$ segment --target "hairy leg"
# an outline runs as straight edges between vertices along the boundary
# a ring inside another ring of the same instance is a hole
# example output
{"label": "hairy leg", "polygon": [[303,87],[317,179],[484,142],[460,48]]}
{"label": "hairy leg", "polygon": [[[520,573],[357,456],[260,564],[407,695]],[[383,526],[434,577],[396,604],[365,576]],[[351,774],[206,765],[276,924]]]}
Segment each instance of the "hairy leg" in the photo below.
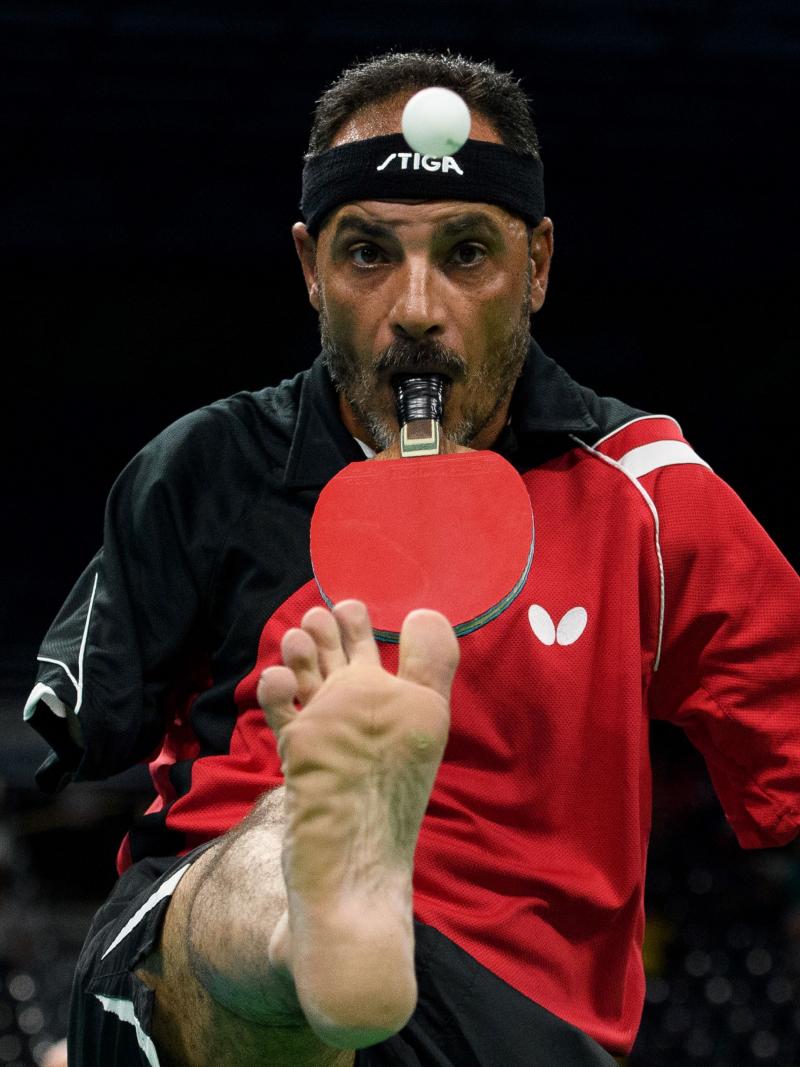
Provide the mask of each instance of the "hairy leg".
{"label": "hairy leg", "polygon": [[283,667],[268,668],[259,685],[259,701],[276,736],[286,781],[284,813],[279,813],[275,792],[262,798],[247,819],[196,861],[176,889],[166,917],[160,948],[138,973],[156,989],[153,1036],[167,1067],[248,1066],[342,1067],[353,1062],[352,1050],[381,1041],[404,1026],[416,1004],[411,886],[413,855],[419,828],[447,740],[450,686],[458,660],[458,643],[445,617],[431,611],[412,612],[403,625],[398,676],[383,671],[364,604],[347,600],[333,610],[315,608],[282,640]]}
{"label": "hairy leg", "polygon": [[[192,943],[198,939],[202,944],[204,934],[217,934],[201,907],[195,914],[193,906],[201,886],[226,893],[226,867],[222,855],[223,838],[220,845],[203,854],[192,866],[175,891],[165,918],[159,950],[149,957],[137,973],[155,992],[152,1032],[161,1067],[353,1067],[354,1052],[335,1049],[324,1043],[308,1026],[291,987],[266,967],[262,968],[263,982],[257,996],[249,983],[242,987],[238,1001],[235,988],[229,988],[221,998],[212,995],[208,987],[209,963],[202,961]],[[284,906],[285,893],[279,891],[272,900],[268,899],[273,879],[268,876],[263,895],[265,925],[275,921]],[[260,871],[272,870],[279,880],[281,847],[279,837],[271,848],[266,842]],[[249,818],[258,821],[255,811]],[[265,930],[267,940],[272,930]]]}

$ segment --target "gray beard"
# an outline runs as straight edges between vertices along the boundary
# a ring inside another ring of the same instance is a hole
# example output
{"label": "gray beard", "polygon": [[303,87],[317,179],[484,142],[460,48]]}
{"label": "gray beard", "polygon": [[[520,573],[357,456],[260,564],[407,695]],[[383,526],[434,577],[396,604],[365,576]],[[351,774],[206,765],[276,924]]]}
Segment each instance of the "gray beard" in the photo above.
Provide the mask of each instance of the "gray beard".
{"label": "gray beard", "polygon": [[321,289],[319,318],[323,361],[328,370],[337,392],[345,398],[360,422],[369,432],[379,452],[398,442],[399,434],[389,415],[375,408],[376,373],[395,370],[412,371],[415,364],[420,366],[434,362],[445,372],[450,370],[454,378],[469,379],[472,388],[481,398],[491,394],[495,399],[489,411],[464,409],[456,421],[448,421],[445,410],[444,427],[448,439],[459,445],[468,446],[491,421],[507,401],[522,370],[530,342],[530,293],[531,277],[529,272],[525,298],[517,322],[504,351],[478,368],[470,370],[458,353],[437,341],[422,344],[398,339],[382,352],[375,363],[367,367],[362,365],[353,351],[336,344],[331,337],[326,306]]}

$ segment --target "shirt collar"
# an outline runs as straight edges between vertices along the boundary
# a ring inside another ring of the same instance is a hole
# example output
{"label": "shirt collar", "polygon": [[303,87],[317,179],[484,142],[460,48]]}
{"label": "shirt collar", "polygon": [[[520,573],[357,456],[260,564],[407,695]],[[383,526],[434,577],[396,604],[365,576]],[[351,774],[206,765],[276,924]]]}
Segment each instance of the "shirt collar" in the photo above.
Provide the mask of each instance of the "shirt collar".
{"label": "shirt collar", "polygon": [[[308,488],[323,486],[348,463],[365,459],[364,450],[346,428],[340,416],[339,397],[320,354],[303,377],[297,416],[284,481],[287,488]],[[511,424],[498,439],[494,449],[504,451],[503,444],[511,437],[522,443],[526,437],[537,434],[565,434],[598,430],[598,424],[589,411],[579,387],[563,368],[545,354],[537,343],[531,339],[523,370],[515,386],[510,410]]]}
{"label": "shirt collar", "polygon": [[320,354],[308,371],[301,375],[302,383],[297,413],[284,481],[287,488],[309,488],[323,486],[348,463],[364,459],[364,453],[341,419],[338,395]]}
{"label": "shirt collar", "polygon": [[532,338],[522,373],[514,389],[510,411],[512,424],[518,436],[539,433],[574,433],[599,430],[598,424],[589,411],[580,387],[554,360],[547,356]]}

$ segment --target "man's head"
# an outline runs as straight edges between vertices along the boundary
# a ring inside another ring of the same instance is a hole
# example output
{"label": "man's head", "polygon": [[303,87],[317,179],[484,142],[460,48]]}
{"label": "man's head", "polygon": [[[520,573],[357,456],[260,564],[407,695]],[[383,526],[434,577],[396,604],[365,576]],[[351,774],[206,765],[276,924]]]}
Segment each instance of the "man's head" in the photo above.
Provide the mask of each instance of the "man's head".
{"label": "man's head", "polygon": [[[395,444],[398,433],[391,379],[397,372],[438,370],[448,376],[443,431],[448,442],[486,449],[493,443],[506,421],[511,392],[521,370],[529,343],[529,315],[543,305],[552,246],[552,225],[548,219],[525,218],[501,204],[486,186],[471,194],[479,199],[411,199],[401,177],[389,199],[374,194],[335,204],[311,233],[304,223],[296,224],[293,231],[312,305],[319,311],[324,356],[340,396],[342,416],[349,429],[380,451]],[[459,57],[413,53],[384,56],[346,71],[321,98],[314,119],[307,159],[341,146],[399,133],[403,106],[418,89],[438,84],[459,92],[473,113],[470,140],[504,146],[515,153],[483,148],[518,165],[520,156],[538,160],[538,142],[524,94],[511,76]]]}
{"label": "man's head", "polygon": [[315,109],[306,158],[317,155],[331,147],[350,118],[399,94],[411,95],[420,89],[435,85],[451,89],[459,94],[471,110],[484,116],[496,130],[502,143],[517,153],[539,157],[539,143],[528,100],[518,81],[506,72],[498,72],[492,64],[475,62],[458,55],[415,53],[390,53],[346,69],[321,96]]}

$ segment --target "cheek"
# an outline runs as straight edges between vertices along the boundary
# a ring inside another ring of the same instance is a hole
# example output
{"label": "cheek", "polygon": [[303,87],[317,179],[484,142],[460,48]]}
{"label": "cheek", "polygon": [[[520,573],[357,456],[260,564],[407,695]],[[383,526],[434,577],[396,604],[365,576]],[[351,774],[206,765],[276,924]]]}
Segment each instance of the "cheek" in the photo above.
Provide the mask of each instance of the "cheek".
{"label": "cheek", "polygon": [[494,327],[516,324],[526,294],[529,263],[526,243],[523,247],[515,247],[499,258],[494,269],[487,273],[473,294],[480,299],[482,316]]}
{"label": "cheek", "polygon": [[357,332],[359,319],[354,303],[346,298],[342,300],[342,295],[337,292],[335,287],[326,287],[324,291],[324,302],[329,331],[335,340],[349,339]]}
{"label": "cheek", "polygon": [[356,291],[345,283],[333,283],[326,288],[326,302],[331,336],[341,344],[346,344],[364,354],[374,353],[390,344],[394,338],[389,324],[390,318],[387,312],[385,293],[363,287]]}
{"label": "cheek", "polygon": [[489,337],[494,338],[510,336],[517,327],[522,311],[522,305],[525,293],[525,286],[519,283],[518,277],[512,279],[507,277],[488,288],[481,302],[479,314],[480,329]]}

